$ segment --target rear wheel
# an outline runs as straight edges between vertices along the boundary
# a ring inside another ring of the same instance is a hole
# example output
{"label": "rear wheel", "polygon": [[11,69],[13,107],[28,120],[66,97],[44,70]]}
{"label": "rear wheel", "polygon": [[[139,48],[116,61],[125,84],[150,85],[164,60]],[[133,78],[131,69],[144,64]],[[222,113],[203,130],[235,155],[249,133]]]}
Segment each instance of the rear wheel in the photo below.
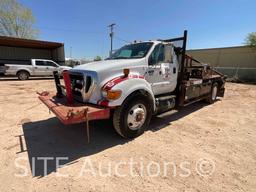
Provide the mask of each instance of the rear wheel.
{"label": "rear wheel", "polygon": [[218,84],[216,83],[215,82],[212,86],[211,91],[211,93],[208,99],[207,98],[207,102],[212,104],[213,103],[216,101],[217,97],[218,88]]}
{"label": "rear wheel", "polygon": [[148,126],[152,115],[152,111],[148,101],[147,103],[147,98],[140,94],[135,95],[131,98],[128,98],[128,99],[124,101],[123,105],[119,107],[114,111],[113,120],[114,127],[119,135],[120,135],[125,138],[134,138],[142,134]]}
{"label": "rear wheel", "polygon": [[29,73],[26,71],[19,71],[17,74],[18,79],[21,80],[25,80],[29,79]]}

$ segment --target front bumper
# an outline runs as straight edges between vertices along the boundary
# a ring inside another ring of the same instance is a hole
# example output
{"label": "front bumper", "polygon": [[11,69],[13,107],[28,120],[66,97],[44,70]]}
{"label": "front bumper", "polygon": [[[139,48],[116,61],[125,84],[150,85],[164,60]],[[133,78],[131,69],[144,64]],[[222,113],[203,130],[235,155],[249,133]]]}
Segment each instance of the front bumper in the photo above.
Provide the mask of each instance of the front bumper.
{"label": "front bumper", "polygon": [[60,98],[59,98],[52,94],[47,93],[45,94],[40,94],[39,99],[48,107],[50,111],[52,111],[61,122],[66,125],[70,124],[74,124],[92,120],[96,120],[107,119],[110,117],[110,109],[94,105],[78,103],[79,102],[75,102],[72,104],[67,104],[66,99],[66,97]]}

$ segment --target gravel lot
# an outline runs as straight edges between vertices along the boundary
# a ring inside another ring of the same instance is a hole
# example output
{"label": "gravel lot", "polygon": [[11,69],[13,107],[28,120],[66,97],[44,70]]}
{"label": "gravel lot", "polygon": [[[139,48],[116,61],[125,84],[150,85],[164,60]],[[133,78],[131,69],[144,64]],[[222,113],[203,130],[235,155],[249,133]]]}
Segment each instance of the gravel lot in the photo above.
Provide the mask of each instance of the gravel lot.
{"label": "gravel lot", "polygon": [[[60,123],[37,98],[36,91],[50,90],[54,91],[54,81],[47,79],[35,79],[26,81],[8,80],[0,80],[0,136],[0,191],[91,191],[212,191],[248,191],[255,192],[256,186],[256,85],[251,85],[227,83],[226,87],[227,91],[224,98],[211,105],[207,105],[202,102],[194,104],[182,109],[178,112],[171,112],[154,118],[151,122],[150,129],[141,136],[133,140],[125,140],[119,137],[115,132],[109,121],[91,122],[91,142],[87,144],[84,124],[65,126]],[[65,166],[56,169],[56,161]],[[49,157],[48,161],[43,161],[44,157]],[[44,162],[47,163],[47,170],[45,170]]]}

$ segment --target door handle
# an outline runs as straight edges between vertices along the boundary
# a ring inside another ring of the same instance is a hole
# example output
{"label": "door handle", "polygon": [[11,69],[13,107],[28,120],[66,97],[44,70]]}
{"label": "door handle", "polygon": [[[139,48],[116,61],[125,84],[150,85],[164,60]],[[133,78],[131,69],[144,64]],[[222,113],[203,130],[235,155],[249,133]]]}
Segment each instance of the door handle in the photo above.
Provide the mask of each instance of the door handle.
{"label": "door handle", "polygon": [[46,67],[46,69],[49,69],[49,67]]}
{"label": "door handle", "polygon": [[176,67],[174,67],[173,70],[173,74],[177,73],[176,72]]}
{"label": "door handle", "polygon": [[152,75],[154,72],[154,70],[150,70],[149,69],[148,74]]}

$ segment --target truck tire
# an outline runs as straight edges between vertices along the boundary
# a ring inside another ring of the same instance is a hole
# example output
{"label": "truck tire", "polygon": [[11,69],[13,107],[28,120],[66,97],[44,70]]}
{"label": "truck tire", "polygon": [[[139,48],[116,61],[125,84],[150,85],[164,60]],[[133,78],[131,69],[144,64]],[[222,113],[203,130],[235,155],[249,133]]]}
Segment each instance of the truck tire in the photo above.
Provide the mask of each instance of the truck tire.
{"label": "truck tire", "polygon": [[31,75],[26,71],[19,71],[17,74],[18,79],[21,80],[25,80],[29,79],[29,75]]}
{"label": "truck tire", "polygon": [[136,94],[131,97],[125,100],[123,104],[119,107],[115,109],[113,116],[113,123],[114,127],[118,134],[125,138],[134,138],[142,134],[148,126],[149,125],[152,114],[152,108],[151,110],[152,105],[150,105],[147,98],[141,94]]}
{"label": "truck tire", "polygon": [[207,102],[211,104],[215,102],[217,98],[218,87],[218,83],[213,83],[211,90],[211,92],[208,99],[207,98]]}

